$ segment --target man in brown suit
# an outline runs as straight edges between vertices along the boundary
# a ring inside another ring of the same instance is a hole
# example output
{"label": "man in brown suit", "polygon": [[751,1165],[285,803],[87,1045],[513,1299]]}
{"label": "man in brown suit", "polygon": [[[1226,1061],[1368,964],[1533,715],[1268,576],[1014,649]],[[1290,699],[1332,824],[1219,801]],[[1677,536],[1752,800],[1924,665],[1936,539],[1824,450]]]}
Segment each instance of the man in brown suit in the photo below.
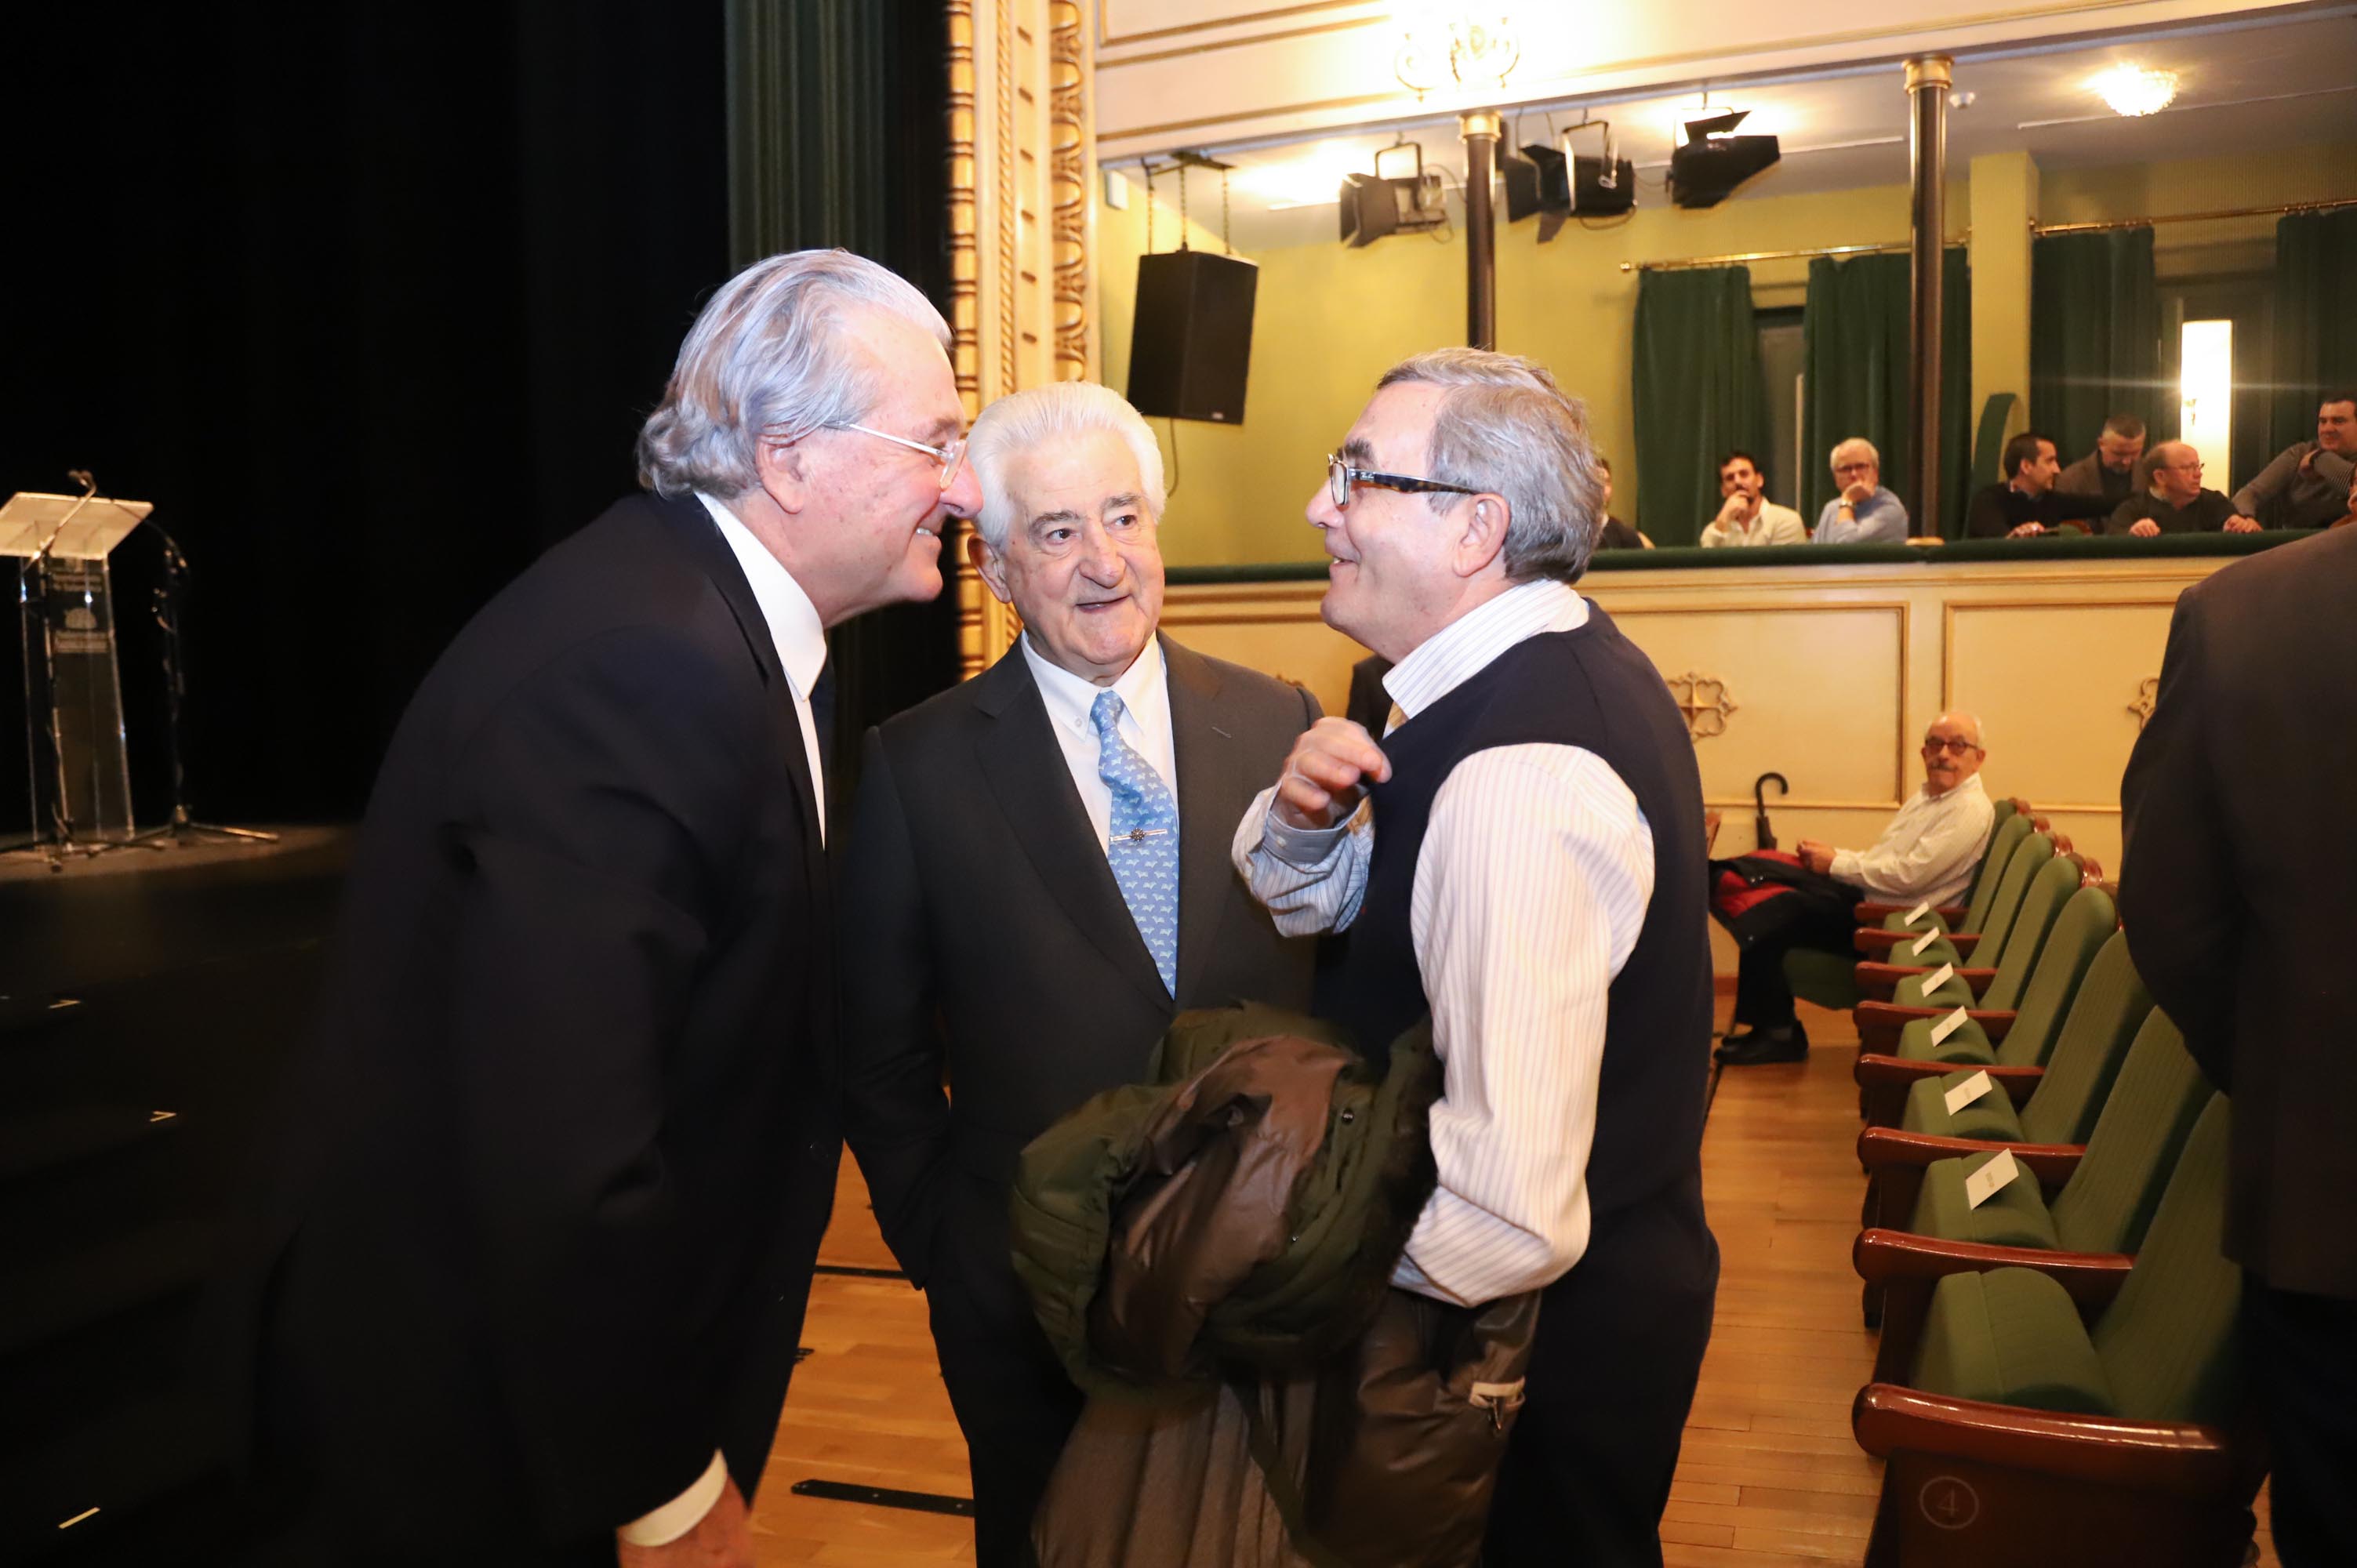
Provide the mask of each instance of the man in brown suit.
{"label": "man in brown suit", "polygon": [[2357,982],[2346,950],[2346,901],[2357,880],[2357,840],[2346,815],[2357,763],[2357,531],[2344,531],[2269,551],[2224,569],[2180,596],[2171,626],[2158,703],[2125,775],[2124,924],[2138,971],[2212,1080],[2233,1097],[2233,1139],[2225,1250],[2244,1269],[2244,1359],[2269,1431],[2274,1465],[2273,1529],[2286,1567],[2357,1562],[2357,1519],[2346,1506],[2349,1478],[2357,1473],[2357,1252],[2349,1245],[2357,1206],[2357,1142],[2349,1135],[2357,1070],[2350,1039]]}

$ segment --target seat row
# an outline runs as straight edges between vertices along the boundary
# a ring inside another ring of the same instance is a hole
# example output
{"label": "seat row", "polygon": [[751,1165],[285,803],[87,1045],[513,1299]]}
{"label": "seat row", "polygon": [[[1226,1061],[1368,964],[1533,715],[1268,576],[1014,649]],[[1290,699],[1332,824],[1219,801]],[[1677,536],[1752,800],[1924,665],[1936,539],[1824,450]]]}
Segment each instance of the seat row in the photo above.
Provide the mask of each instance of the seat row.
{"label": "seat row", "polygon": [[2231,1112],[2136,976],[2111,887],[2023,802],[2008,801],[1965,898],[1940,911],[1862,905],[1851,983],[1861,1045],[1855,1070],[1866,1125],[1857,1145],[1868,1184],[1855,1254],[1867,1324],[1881,1330],[1873,1378],[1853,1406],[1857,1440],[1887,1464],[1867,1563],[2240,1563],[2266,1458],[2243,1405],[2234,1353],[2240,1273],[2222,1253]]}

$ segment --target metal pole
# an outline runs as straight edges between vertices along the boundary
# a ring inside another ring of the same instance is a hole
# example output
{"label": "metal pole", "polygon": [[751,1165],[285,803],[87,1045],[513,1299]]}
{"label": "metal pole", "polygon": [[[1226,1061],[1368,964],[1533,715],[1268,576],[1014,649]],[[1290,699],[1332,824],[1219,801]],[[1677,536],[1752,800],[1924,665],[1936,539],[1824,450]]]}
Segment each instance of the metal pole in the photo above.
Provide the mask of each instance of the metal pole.
{"label": "metal pole", "polygon": [[1905,62],[1905,87],[1911,100],[1911,240],[1910,401],[1911,432],[1907,477],[1914,535],[1940,538],[1942,284],[1945,226],[1944,199],[1945,114],[1953,63],[1949,56],[1930,54]]}
{"label": "metal pole", "polygon": [[1495,223],[1492,191],[1497,165],[1497,148],[1503,126],[1498,111],[1478,111],[1460,114],[1460,130],[1467,154],[1465,189],[1468,276],[1468,337],[1471,347],[1487,349],[1496,348]]}

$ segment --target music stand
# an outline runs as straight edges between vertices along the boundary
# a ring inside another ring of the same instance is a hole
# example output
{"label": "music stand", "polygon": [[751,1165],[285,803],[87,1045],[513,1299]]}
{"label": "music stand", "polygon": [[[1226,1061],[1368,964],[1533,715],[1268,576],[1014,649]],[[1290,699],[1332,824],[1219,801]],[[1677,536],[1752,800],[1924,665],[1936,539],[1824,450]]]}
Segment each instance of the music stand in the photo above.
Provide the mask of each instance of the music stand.
{"label": "music stand", "polygon": [[73,850],[93,854],[129,841],[134,832],[114,636],[108,555],[153,510],[148,502],[25,492],[0,505],[0,556],[16,557],[25,677],[31,846],[47,853],[54,868]]}

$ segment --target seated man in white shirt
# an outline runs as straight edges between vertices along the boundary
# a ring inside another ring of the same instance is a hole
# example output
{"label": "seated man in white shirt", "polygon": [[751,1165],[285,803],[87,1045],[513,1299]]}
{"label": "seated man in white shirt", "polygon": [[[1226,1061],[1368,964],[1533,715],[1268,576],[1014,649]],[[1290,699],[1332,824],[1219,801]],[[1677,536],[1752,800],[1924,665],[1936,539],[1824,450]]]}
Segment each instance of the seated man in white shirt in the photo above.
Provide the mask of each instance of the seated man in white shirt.
{"label": "seated man in white shirt", "polygon": [[1767,907],[1779,919],[1749,929],[1739,961],[1734,1032],[1716,1049],[1718,1059],[1731,1066],[1805,1059],[1808,1046],[1781,964],[1785,954],[1797,947],[1840,953],[1851,952],[1856,927],[1854,906],[1862,897],[1904,904],[1945,902],[1964,891],[1993,830],[1995,812],[1978,776],[1986,757],[1980,722],[1970,713],[1942,713],[1928,728],[1922,746],[1926,782],[1892,819],[1873,846],[1860,853],[1804,838],[1794,848],[1807,875]]}
{"label": "seated man in white shirt", "polygon": [[1703,530],[1699,542],[1701,547],[1757,546],[1806,543],[1809,534],[1798,512],[1763,499],[1765,475],[1754,456],[1738,449],[1724,456],[1717,471],[1724,502],[1717,515]]}

